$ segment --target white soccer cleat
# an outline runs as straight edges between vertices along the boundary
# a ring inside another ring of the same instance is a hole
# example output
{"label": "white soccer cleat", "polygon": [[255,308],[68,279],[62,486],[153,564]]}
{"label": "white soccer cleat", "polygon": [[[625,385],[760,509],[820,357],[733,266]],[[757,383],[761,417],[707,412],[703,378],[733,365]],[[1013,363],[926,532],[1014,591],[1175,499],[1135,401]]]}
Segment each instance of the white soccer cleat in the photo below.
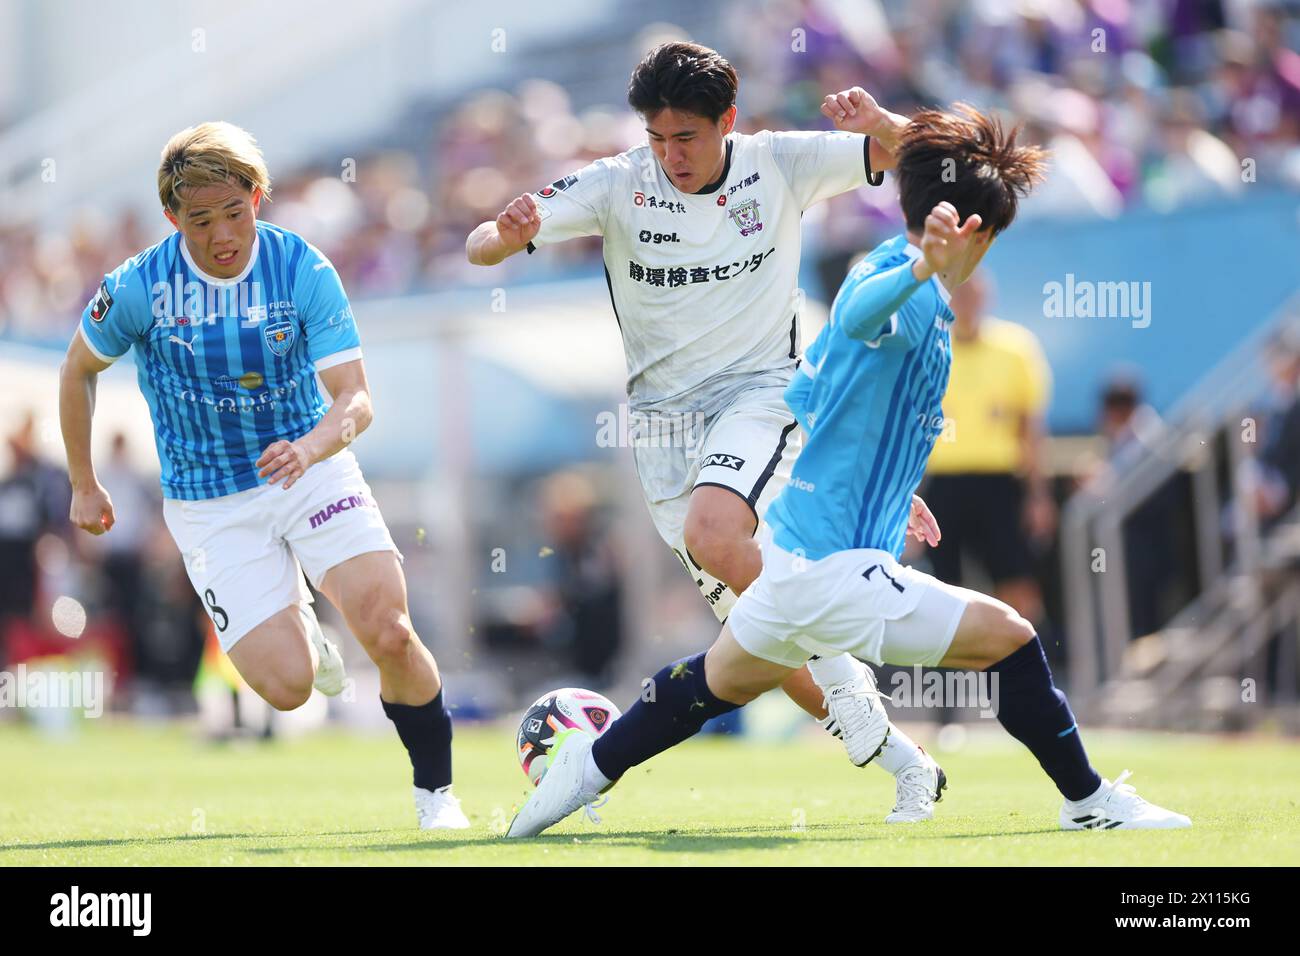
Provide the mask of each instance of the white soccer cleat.
{"label": "white soccer cleat", "polygon": [[600,822],[590,805],[601,797],[599,793],[585,789],[585,765],[595,739],[592,735],[576,730],[568,730],[559,735],[548,756],[548,764],[545,774],[534,792],[515,817],[506,834],[506,838],[519,838],[536,836],[581,808],[586,808],[587,815],[595,824]]}
{"label": "white soccer cleat", "polygon": [[419,828],[423,830],[438,830],[447,829],[454,830],[469,829],[470,822],[461,809],[460,802],[451,792],[451,785],[432,791],[418,787],[413,788]]}
{"label": "white soccer cleat", "polygon": [[300,610],[308,636],[317,653],[318,663],[313,683],[314,687],[326,696],[337,696],[343,689],[346,673],[343,661],[337,646],[325,636],[321,627],[313,612],[308,608],[303,608],[300,604]]}
{"label": "white soccer cleat", "polygon": [[922,751],[923,762],[906,767],[896,775],[896,804],[893,810],[884,820],[887,824],[931,821],[934,815],[934,804],[942,800],[942,792],[948,786],[945,772],[929,755]]}
{"label": "white soccer cleat", "polygon": [[1069,830],[1092,829],[1177,829],[1191,827],[1192,823],[1189,817],[1149,803],[1137,795],[1133,786],[1123,783],[1131,774],[1127,769],[1113,782],[1104,779],[1097,794],[1085,801],[1064,803],[1059,817],[1061,829]]}
{"label": "white soccer cleat", "polygon": [[880,700],[883,695],[878,690],[874,676],[869,668],[861,665],[855,678],[823,688],[828,715],[821,723],[832,735],[838,737],[844,745],[851,761],[857,766],[865,766],[881,752],[890,732],[889,716]]}

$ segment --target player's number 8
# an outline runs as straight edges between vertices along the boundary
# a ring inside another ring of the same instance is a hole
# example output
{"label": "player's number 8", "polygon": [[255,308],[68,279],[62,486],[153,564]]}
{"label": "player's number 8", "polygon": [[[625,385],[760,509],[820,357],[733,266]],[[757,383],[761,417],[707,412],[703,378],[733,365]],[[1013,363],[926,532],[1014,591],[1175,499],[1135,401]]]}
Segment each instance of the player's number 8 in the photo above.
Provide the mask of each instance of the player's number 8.
{"label": "player's number 8", "polygon": [[216,599],[213,590],[209,588],[204,592],[204,597],[215,625],[219,632],[224,632],[228,625],[228,616],[226,612],[223,608],[216,604]]}

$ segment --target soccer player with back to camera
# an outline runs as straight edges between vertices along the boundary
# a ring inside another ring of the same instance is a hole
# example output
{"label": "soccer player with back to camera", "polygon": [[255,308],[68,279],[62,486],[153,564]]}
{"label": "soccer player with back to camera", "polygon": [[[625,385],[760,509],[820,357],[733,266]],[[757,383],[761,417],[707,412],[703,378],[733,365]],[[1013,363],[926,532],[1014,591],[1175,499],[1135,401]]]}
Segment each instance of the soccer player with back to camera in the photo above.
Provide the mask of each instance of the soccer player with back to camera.
{"label": "soccer player with back to camera", "polygon": [[[809,436],[789,482],[767,513],[761,576],[739,599],[712,648],[659,670],[651,699],[640,698],[598,738],[572,730],[553,746],[546,775],[510,826],[509,837],[531,837],[595,800],[629,769],[692,736],[707,720],[733,710],[783,682],[812,655],[848,652],[876,663],[985,670],[998,676],[997,717],[1007,731],[1029,749],[1065,799],[1058,820],[1062,829],[1165,829],[1191,826],[1189,818],[1145,802],[1125,780],[1105,781],[1090,765],[1068,702],[1055,686],[1039,639],[1029,622],[998,600],[899,565],[915,490],[943,421],[941,406],[951,361],[949,296],[971,273],[1016,213],[1018,198],[1042,177],[1043,155],[1037,147],[1018,146],[997,121],[962,105],[951,112],[922,110],[902,133],[896,166],[906,232],[881,244],[850,272],[833,303],[829,322],[811,347],[785,397]],[[883,740],[888,718],[878,700],[871,731]]]}
{"label": "soccer player with back to camera", "polygon": [[372,422],[371,401],[356,324],[339,276],[324,255],[295,233],[256,219],[260,204],[270,193],[270,179],[262,154],[246,130],[218,121],[181,130],[164,147],[157,179],[163,214],[177,231],[109,272],[87,306],[60,371],[60,414],[73,494],[71,522],[94,535],[111,531],[114,505],[96,478],[90,450],[96,376],[134,347],[138,382],[150,408],[161,472],[165,519],[225,652],[246,682],[276,710],[291,710],[306,702],[314,686],[330,696],[343,689],[345,671],[338,650],[321,632],[302,573],[334,604],[379,670],[382,705],[411,756],[418,823],[424,829],[464,828],[470,825],[451,790],[451,723],[435,661],[412,629],[400,556],[348,444]]}
{"label": "soccer player with back to camera", "polygon": [[[515,254],[578,237],[601,235],[607,279],[627,358],[632,419],[642,438],[632,442],[643,493],[658,532],[698,586],[720,621],[725,621],[739,595],[758,577],[763,561],[755,534],[777,494],[785,487],[803,442],[798,423],[781,397],[799,364],[799,321],[796,308],[801,213],[819,201],[881,181],[905,118],[882,109],[860,87],[827,97],[822,109],[840,131],[736,133],[737,72],[717,51],[689,42],[672,42],[652,49],[632,73],[627,100],[644,121],[649,142],[589,165],[534,193],[521,195],[467,237],[467,259],[477,265],[494,265]],[[855,765],[877,760],[896,780],[897,802],[888,822],[929,820],[946,780],[936,762],[895,727],[884,742],[865,732],[874,712],[875,680],[869,668],[846,654],[835,654],[799,668],[782,683],[787,694],[842,740]],[[936,541],[939,530],[918,498],[912,519],[916,537]]]}

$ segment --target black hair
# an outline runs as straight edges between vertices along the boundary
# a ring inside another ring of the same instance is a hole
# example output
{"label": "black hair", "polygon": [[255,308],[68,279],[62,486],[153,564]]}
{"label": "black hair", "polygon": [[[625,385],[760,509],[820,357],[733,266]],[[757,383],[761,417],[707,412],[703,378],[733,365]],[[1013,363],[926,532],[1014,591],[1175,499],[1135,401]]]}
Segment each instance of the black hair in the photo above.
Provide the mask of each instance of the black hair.
{"label": "black hair", "polygon": [[662,44],[648,52],[633,72],[628,87],[628,101],[632,109],[646,117],[653,116],[665,108],[687,112],[716,122],[736,101],[738,82],[736,71],[728,61],[714,50],[695,43],[679,41]]}

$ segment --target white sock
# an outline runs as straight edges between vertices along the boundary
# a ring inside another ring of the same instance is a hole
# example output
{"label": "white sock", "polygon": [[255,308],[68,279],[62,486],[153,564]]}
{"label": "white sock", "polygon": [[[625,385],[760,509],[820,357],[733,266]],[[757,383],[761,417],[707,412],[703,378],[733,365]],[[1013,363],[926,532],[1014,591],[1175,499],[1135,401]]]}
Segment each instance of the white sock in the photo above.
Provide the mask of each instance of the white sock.
{"label": "white sock", "polygon": [[853,680],[858,676],[860,668],[865,666],[845,652],[831,657],[821,657],[807,662],[808,669],[818,687],[824,690],[834,685]]}
{"label": "white sock", "polygon": [[923,751],[911,738],[898,727],[891,723],[890,734],[880,754],[872,762],[888,773],[895,776],[904,769],[920,763],[924,760]]}
{"label": "white sock", "polygon": [[585,758],[583,773],[583,789],[589,792],[598,793],[614,783],[599,770],[590,751],[589,750]]}

